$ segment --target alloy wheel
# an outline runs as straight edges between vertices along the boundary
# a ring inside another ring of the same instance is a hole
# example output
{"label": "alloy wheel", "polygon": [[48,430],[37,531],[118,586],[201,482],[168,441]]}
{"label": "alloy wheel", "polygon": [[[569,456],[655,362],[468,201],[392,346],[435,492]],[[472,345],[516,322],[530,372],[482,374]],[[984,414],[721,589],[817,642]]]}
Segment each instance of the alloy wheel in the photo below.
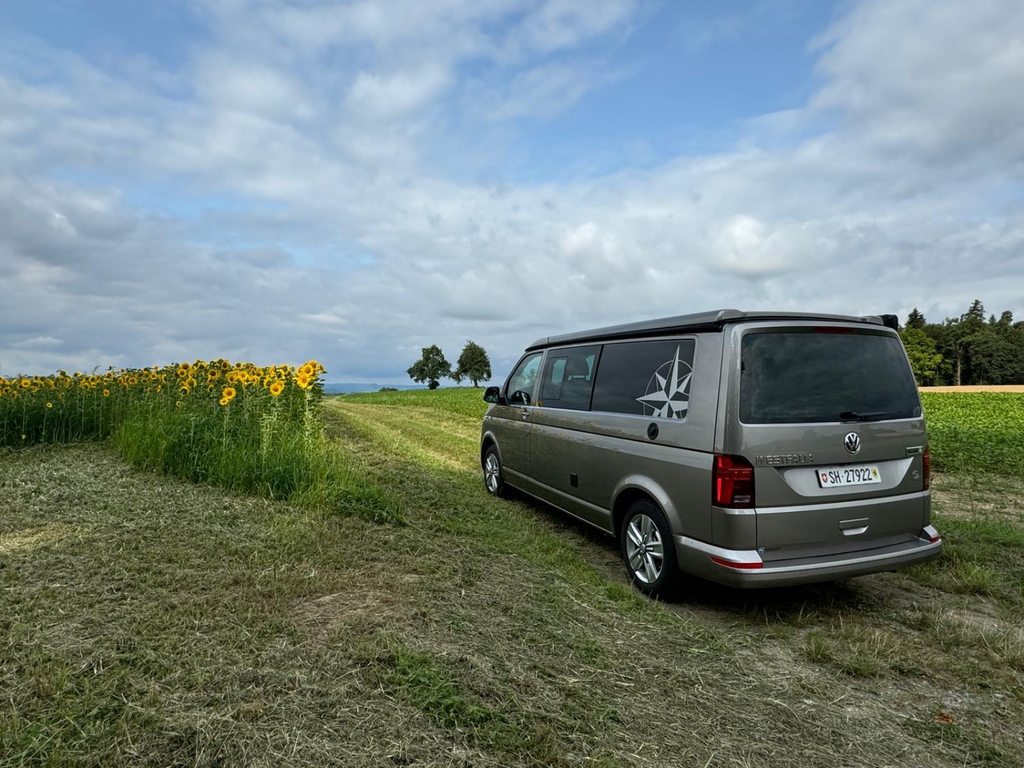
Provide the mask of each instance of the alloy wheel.
{"label": "alloy wheel", "polygon": [[644,584],[650,585],[658,580],[664,565],[664,544],[658,527],[651,517],[641,513],[632,518],[627,526],[626,537],[626,553],[628,562],[635,577]]}

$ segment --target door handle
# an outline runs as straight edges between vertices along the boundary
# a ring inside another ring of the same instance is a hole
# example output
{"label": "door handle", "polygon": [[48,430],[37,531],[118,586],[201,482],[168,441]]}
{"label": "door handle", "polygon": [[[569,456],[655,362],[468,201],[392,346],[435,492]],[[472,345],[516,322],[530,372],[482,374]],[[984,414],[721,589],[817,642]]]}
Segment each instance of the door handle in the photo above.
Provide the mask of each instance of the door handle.
{"label": "door handle", "polygon": [[524,407],[521,411],[521,417],[524,421],[528,419],[530,413],[529,409]]}
{"label": "door handle", "polygon": [[861,518],[857,519],[843,520],[839,522],[839,527],[845,536],[855,536],[865,533],[868,529],[870,521],[869,518]]}

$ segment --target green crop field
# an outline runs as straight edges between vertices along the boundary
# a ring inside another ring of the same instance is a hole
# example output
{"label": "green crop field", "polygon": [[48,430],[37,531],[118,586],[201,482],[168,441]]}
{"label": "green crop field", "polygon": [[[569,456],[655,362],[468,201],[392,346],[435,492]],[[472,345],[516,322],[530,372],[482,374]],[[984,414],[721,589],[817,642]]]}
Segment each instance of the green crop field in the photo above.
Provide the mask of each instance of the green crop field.
{"label": "green crop field", "polygon": [[477,419],[482,418],[488,406],[483,400],[483,388],[459,387],[430,390],[386,391],[371,393],[362,393],[343,395],[339,399],[348,402],[374,405],[425,408],[450,414],[456,414]]}
{"label": "green crop field", "polygon": [[[109,441],[0,450],[0,630],[0,766],[180,765],[521,766],[980,766],[1019,768],[1024,762],[1024,485],[1005,424],[986,415],[998,401],[926,398],[937,472],[933,482],[935,522],[945,536],[947,556],[923,567],[811,587],[743,593],[693,581],[679,602],[668,604],[643,599],[627,585],[614,541],[528,499],[494,500],[483,489],[478,459],[481,389],[455,389],[327,397],[318,413],[330,458],[322,466],[346,472],[346,484],[375,489],[361,503],[387,511],[259,498],[129,466]],[[999,460],[974,456],[980,446],[1007,445]]]}
{"label": "green crop field", "polygon": [[993,392],[923,392],[922,397],[929,433],[929,439],[936,468],[954,471],[977,471],[1002,473],[1024,478],[1024,394]]}

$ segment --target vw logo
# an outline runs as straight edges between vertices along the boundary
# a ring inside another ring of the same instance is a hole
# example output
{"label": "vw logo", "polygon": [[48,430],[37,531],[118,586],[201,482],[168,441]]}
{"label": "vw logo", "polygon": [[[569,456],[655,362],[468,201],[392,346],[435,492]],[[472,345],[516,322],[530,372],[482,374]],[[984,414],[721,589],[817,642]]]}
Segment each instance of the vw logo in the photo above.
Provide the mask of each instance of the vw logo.
{"label": "vw logo", "polygon": [[859,452],[861,445],[861,440],[857,432],[849,432],[844,439],[844,445],[847,451],[852,454],[855,454]]}

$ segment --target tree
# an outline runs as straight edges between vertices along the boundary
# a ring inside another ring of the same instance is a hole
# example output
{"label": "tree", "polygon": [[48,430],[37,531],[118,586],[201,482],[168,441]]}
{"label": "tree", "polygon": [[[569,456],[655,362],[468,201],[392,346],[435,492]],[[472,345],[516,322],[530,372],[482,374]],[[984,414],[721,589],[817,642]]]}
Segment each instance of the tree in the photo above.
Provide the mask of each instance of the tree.
{"label": "tree", "polygon": [[464,377],[472,382],[474,388],[478,386],[479,381],[489,381],[492,375],[491,367],[487,353],[481,346],[472,341],[468,340],[459,357],[456,371],[451,376],[456,382],[460,382]]}
{"label": "tree", "polygon": [[975,299],[966,313],[962,314],[960,319],[964,326],[968,328],[969,332],[975,332],[985,325],[985,311],[984,306],[980,299]]}
{"label": "tree", "polygon": [[906,328],[912,328],[922,330],[925,328],[926,323],[924,315],[915,306],[908,315],[906,323]]}
{"label": "tree", "polygon": [[910,326],[909,321],[907,326],[900,334],[910,362],[914,376],[920,386],[934,385],[943,356],[937,352],[935,342],[920,328]]}
{"label": "tree", "polygon": [[934,333],[929,333],[936,341],[939,350],[943,357],[942,367],[944,380],[956,386],[960,386],[962,382],[963,364],[964,340],[967,335],[964,325],[958,318],[947,318],[941,326],[934,326]]}
{"label": "tree", "polygon": [[[948,318],[942,323],[927,323],[916,309],[907,316],[907,329],[922,323],[921,329],[935,345],[935,351],[943,356],[934,376],[935,384],[1014,384],[1024,382],[1024,322],[1016,321],[1010,310],[989,314],[980,299],[974,299],[967,311],[958,317]],[[915,348],[915,340],[904,338],[909,356],[913,357],[916,348],[920,353],[928,353],[924,345]],[[927,366],[922,368],[919,360],[914,369],[919,378]]]}
{"label": "tree", "polygon": [[428,383],[428,388],[432,390],[438,388],[440,379],[451,376],[451,365],[445,358],[441,349],[436,344],[422,348],[422,354],[421,359],[414,363],[407,371],[408,375],[417,383]]}
{"label": "tree", "polygon": [[992,334],[987,336],[979,336],[974,339],[970,348],[970,366],[971,378],[968,383],[977,384],[1012,384],[1020,382],[1024,376],[1024,352],[1002,336]]}

